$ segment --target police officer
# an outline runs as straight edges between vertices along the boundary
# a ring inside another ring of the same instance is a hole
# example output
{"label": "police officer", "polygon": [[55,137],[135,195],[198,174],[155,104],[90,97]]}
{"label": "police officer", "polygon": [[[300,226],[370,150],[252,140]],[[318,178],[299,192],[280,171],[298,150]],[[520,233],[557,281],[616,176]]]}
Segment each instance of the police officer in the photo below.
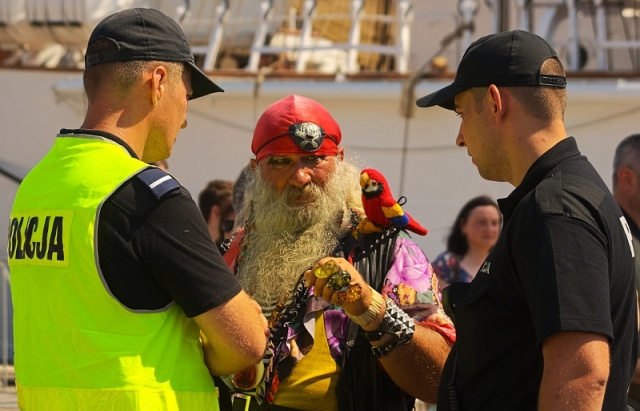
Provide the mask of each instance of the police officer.
{"label": "police officer", "polygon": [[228,374],[252,365],[262,359],[266,343],[267,324],[256,303],[244,293],[225,265],[190,194],[166,172],[149,164],[169,157],[179,129],[186,127],[187,101],[222,90],[196,67],[186,37],[178,24],[155,9],[131,9],[114,14],[100,22],[91,35],[87,49],[84,82],[89,107],[81,129],[62,129],[50,151],[24,180],[17,193],[11,216],[9,252],[15,319],[15,369],[21,410],[218,410],[216,388],[210,375]]}

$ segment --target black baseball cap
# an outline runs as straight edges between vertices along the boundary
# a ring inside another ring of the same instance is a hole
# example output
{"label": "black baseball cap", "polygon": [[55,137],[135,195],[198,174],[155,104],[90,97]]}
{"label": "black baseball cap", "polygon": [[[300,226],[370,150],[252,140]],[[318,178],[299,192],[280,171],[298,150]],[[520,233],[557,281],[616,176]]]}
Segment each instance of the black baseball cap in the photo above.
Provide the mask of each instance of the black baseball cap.
{"label": "black baseball cap", "polygon": [[492,84],[499,86],[547,86],[561,88],[566,88],[566,78],[561,76],[541,75],[540,70],[544,62],[549,58],[558,58],[556,53],[550,44],[540,37],[530,32],[517,30],[489,35],[481,38],[471,44],[464,54],[458,68],[454,82],[448,86],[416,100],[416,104],[421,107],[429,107],[437,105],[450,110],[455,110],[454,100],[455,96],[473,87],[487,87]]}
{"label": "black baseball cap", "polygon": [[95,27],[89,39],[88,46],[98,39],[108,39],[116,45],[118,49],[99,51],[85,56],[85,67],[117,61],[152,60],[171,62],[183,62],[191,68],[192,78],[193,99],[212,93],[224,91],[210,79],[196,65],[190,46],[182,29],[177,22],[159,10],[147,8],[133,8],[116,13],[105,18]]}

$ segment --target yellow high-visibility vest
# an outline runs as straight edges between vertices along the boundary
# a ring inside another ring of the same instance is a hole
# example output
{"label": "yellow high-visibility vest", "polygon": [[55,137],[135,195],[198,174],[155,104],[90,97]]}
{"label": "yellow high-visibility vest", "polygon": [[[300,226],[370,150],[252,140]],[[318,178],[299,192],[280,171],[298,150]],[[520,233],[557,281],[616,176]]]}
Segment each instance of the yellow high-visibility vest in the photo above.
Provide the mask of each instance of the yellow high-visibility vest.
{"label": "yellow high-visibility vest", "polygon": [[28,175],[19,187],[11,215],[8,249],[14,312],[14,360],[20,409],[42,411],[161,410],[218,411],[218,403],[215,386],[204,362],[198,326],[174,303],[158,311],[131,312],[110,295],[98,267],[96,223],[103,201],[123,183],[148,165],[134,158],[120,145],[97,136],[74,136],[59,136],[52,149]]}

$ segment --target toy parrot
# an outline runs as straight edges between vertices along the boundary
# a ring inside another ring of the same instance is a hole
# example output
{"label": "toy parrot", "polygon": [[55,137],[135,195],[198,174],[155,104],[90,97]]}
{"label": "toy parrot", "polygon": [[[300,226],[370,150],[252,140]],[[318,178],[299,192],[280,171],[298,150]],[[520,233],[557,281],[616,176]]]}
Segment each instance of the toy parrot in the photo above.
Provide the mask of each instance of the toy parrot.
{"label": "toy parrot", "polygon": [[368,168],[362,171],[360,177],[360,184],[362,191],[362,200],[365,213],[367,217],[362,220],[358,227],[358,231],[366,233],[375,232],[379,232],[386,228],[394,226],[411,231],[419,235],[427,235],[427,229],[422,226],[407,213],[403,211],[400,204],[394,199],[387,182],[384,176],[377,170]]}

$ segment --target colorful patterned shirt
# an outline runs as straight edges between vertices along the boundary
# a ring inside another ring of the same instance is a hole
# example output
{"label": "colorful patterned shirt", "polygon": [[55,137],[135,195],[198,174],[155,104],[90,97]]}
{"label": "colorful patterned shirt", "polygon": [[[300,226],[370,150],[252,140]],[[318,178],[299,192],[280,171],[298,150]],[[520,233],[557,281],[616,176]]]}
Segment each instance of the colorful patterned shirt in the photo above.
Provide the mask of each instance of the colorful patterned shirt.
{"label": "colorful patterned shirt", "polygon": [[[310,291],[300,282],[297,287],[292,310],[288,310],[285,328],[275,333],[270,345],[274,355],[266,373],[265,382],[258,390],[258,397],[267,402],[287,407],[308,410],[336,409],[336,400],[332,390],[329,400],[326,393],[319,393],[315,399],[308,395],[301,396],[299,390],[294,397],[278,391],[280,387],[293,387],[296,381],[286,381],[287,377],[312,381],[327,379],[332,381],[322,387],[334,387],[339,375],[339,370],[345,351],[349,319],[340,307],[325,302],[310,295]],[[395,244],[395,256],[392,266],[387,272],[381,294],[392,299],[413,317],[417,325],[431,328],[437,331],[451,344],[455,341],[455,330],[453,324],[443,311],[437,278],[426,256],[415,243],[404,237],[399,237]],[[327,351],[337,365],[329,375],[318,375],[327,369],[305,367],[306,372],[316,373],[316,375],[300,375],[295,372],[295,365],[303,360],[313,349],[321,350],[324,342],[313,340],[316,335],[326,335]],[[292,401],[297,398],[297,403],[281,402],[285,397]],[[324,324],[324,330],[315,330],[316,324]],[[318,321],[317,312],[322,312],[322,321]],[[304,398],[304,404],[299,403]]]}

